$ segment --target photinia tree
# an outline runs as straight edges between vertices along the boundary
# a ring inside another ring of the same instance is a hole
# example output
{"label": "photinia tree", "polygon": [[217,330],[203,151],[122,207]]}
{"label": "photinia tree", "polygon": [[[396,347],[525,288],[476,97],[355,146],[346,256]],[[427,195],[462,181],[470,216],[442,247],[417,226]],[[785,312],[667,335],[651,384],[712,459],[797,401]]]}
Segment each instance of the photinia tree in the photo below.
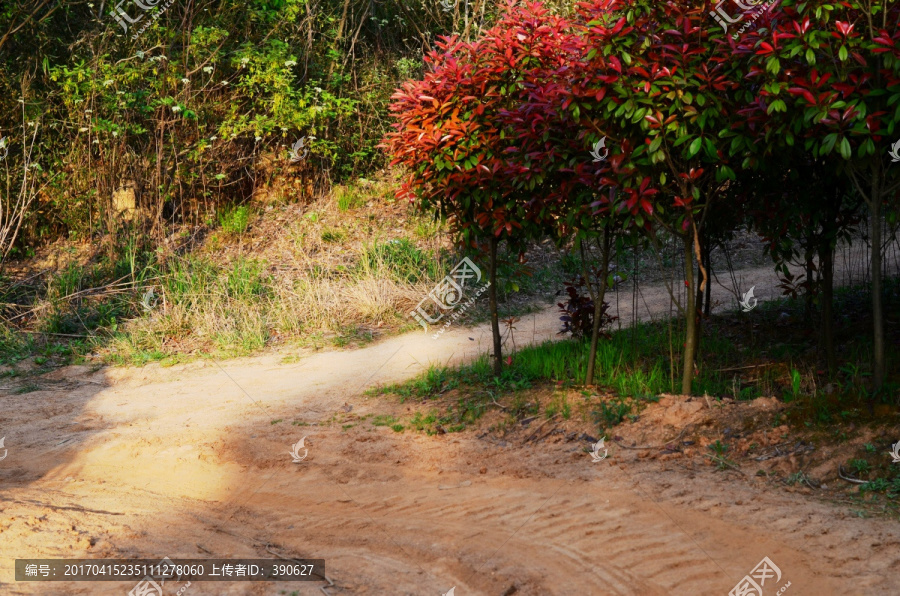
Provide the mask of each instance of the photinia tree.
{"label": "photinia tree", "polygon": [[873,321],[873,379],[876,392],[883,386],[885,374],[884,337],[884,316],[882,304],[882,231],[884,212],[900,187],[900,168],[891,165],[889,153],[900,115],[900,2],[881,0],[831,2],[822,0],[784,0],[777,15],[770,13],[760,20],[759,27],[739,38],[735,51],[747,65],[748,76],[756,88],[756,99],[747,107],[746,114],[764,126],[765,137],[777,147],[784,145],[802,147],[812,159],[824,161],[858,191],[868,208],[870,225]]}
{"label": "photinia tree", "polygon": [[[621,215],[625,210],[617,190],[628,185],[634,169],[629,167],[627,155],[630,151],[627,145],[591,148],[577,104],[572,110],[573,103],[579,99],[573,91],[587,76],[585,58],[588,52],[583,27],[554,18],[560,41],[557,58],[552,64],[544,60],[545,68],[533,70],[521,81],[528,93],[527,100],[502,115],[511,125],[509,130],[517,142],[507,150],[514,155],[518,172],[514,179],[524,190],[531,189],[551,207],[549,214],[554,226],[552,230],[559,244],[570,242],[582,255],[582,276],[593,304],[593,319],[585,380],[586,385],[593,384],[597,348],[600,336],[609,277],[608,270],[614,245],[625,230]],[[600,252],[600,268],[595,272],[588,271],[584,246],[596,242]],[[547,33],[534,29],[535,33]]]}
{"label": "photinia tree", "polygon": [[[738,115],[734,96],[739,86],[725,33],[708,23],[710,3],[683,0],[626,2],[618,0],[596,0],[578,5],[586,26],[590,50],[585,68],[595,75],[595,81],[579,89],[581,99],[570,107],[588,114],[595,140],[602,135],[635,147],[628,157],[641,183],[624,189],[623,204],[639,227],[650,221],[681,238],[685,255],[687,299],[684,309],[679,306],[686,320],[682,382],[682,393],[690,394],[699,339],[699,319],[696,307],[696,293],[708,283],[702,263],[701,240],[709,205],[720,198],[735,174],[729,163],[728,144],[721,138]],[[703,279],[698,285],[691,265],[695,256]]]}
{"label": "photinia tree", "polygon": [[500,375],[502,363],[496,288],[497,247],[502,240],[521,251],[526,241],[540,236],[556,227],[558,198],[547,175],[526,152],[520,150],[519,134],[530,126],[519,118],[528,115],[521,106],[528,101],[530,89],[545,79],[544,73],[562,68],[577,55],[574,31],[570,23],[536,4],[508,5],[495,26],[473,43],[465,43],[454,37],[442,39],[426,58],[426,74],[422,81],[409,81],[393,95],[394,132],[388,134],[383,145],[392,156],[392,165],[404,165],[409,173],[397,196],[409,198],[423,208],[434,210],[449,221],[464,244],[487,240],[490,246],[490,299],[494,373]]}

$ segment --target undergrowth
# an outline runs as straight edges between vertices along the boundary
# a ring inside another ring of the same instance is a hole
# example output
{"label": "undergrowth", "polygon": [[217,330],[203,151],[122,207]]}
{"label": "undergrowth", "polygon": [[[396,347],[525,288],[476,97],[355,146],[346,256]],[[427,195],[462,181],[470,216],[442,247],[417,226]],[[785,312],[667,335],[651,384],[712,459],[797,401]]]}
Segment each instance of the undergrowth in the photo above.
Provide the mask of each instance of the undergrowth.
{"label": "undergrowth", "polygon": [[[736,312],[713,316],[703,321],[702,349],[693,394],[747,401],[762,396],[774,396],[789,404],[785,422],[826,429],[835,424],[870,417],[880,407],[896,407],[899,378],[889,377],[886,391],[874,396],[868,389],[869,338],[859,332],[860,320],[846,316],[838,323],[841,359],[840,368],[831,375],[824,367],[816,338],[802,322],[803,304],[799,300],[786,299],[767,302],[751,313]],[[404,401],[410,399],[433,400],[454,389],[457,401],[449,406],[447,411],[468,412],[477,419],[489,406],[501,406],[517,418],[539,414],[541,405],[520,398],[527,389],[580,387],[584,380],[590,342],[579,340],[550,341],[516,350],[499,378],[495,378],[487,355],[460,367],[433,367],[411,381],[380,388],[374,392],[396,394]],[[612,333],[598,345],[594,388],[584,388],[583,395],[590,400],[591,416],[599,430],[606,430],[629,418],[633,420],[648,401],[657,399],[660,394],[677,392],[680,367],[678,348],[670,344],[670,337],[681,337],[677,322],[642,322]],[[858,288],[840,288],[835,297],[838,313],[866,312],[859,306],[870,300],[866,292]],[[888,369],[896,371],[900,356],[895,345],[887,353]],[[897,302],[897,279],[887,283],[891,303]],[[543,407],[549,416],[561,410],[552,401]]]}

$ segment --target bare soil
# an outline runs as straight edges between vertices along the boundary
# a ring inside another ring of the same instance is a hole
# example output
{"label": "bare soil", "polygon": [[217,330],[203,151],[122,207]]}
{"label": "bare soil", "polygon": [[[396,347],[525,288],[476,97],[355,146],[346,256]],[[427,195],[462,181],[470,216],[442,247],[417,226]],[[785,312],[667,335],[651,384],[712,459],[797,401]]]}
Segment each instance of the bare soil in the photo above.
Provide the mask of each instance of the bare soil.
{"label": "bare soil", "polygon": [[[778,400],[763,398],[747,404],[668,395],[633,422],[616,427],[606,458],[595,463],[588,452],[590,427],[580,420],[544,423],[538,419],[500,439],[481,429],[433,436],[372,425],[368,416],[412,412],[418,405],[400,404],[392,397],[366,397],[364,390],[381,383],[399,382],[421,373],[428,365],[466,362],[489,348],[489,328],[450,327],[437,341],[419,331],[352,351],[305,352],[285,363],[287,352],[219,363],[212,360],[162,368],[95,368],[73,366],[32,377],[26,383],[7,378],[0,389],[0,432],[9,455],[0,462],[0,594],[124,594],[134,586],[117,582],[31,583],[14,581],[14,558],[324,558],[331,583],[194,582],[184,593],[197,594],[443,594],[455,586],[455,595],[726,594],[766,556],[780,569],[781,577],[764,584],[764,594],[900,594],[900,523],[888,519],[853,518],[844,505],[803,492],[826,490],[832,474],[821,471],[826,488],[793,491],[754,474],[781,464],[783,458],[749,462],[750,455],[719,471],[705,455],[704,442],[727,426],[739,429],[748,444],[765,442],[755,454],[796,441],[771,424]],[[517,346],[556,337],[558,316],[552,307],[517,323]],[[660,286],[642,288],[636,317],[665,316],[669,311],[668,293]],[[762,301],[778,294],[769,266],[741,272]],[[303,436],[310,455],[293,464],[288,450]],[[617,305],[623,321],[631,319],[629,299]],[[716,286],[712,293],[721,306],[733,299]]]}

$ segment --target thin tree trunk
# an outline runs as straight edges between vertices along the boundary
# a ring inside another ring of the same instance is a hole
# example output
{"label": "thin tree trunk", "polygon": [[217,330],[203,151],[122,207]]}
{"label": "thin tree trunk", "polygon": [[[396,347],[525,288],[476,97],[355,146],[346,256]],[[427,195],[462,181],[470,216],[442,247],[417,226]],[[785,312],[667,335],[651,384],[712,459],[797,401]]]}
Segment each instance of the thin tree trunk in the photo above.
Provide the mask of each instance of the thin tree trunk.
{"label": "thin tree trunk", "polygon": [[704,256],[708,278],[705,291],[704,315],[709,318],[711,311],[711,287],[712,285],[711,280],[712,276],[711,261],[711,250],[708,240]]}
{"label": "thin tree trunk", "polygon": [[[596,297],[592,295],[594,302],[594,315],[590,349],[588,357],[585,385],[593,385],[594,378],[596,355],[603,311],[603,305],[607,286],[608,270],[611,248],[610,233],[608,227],[605,228],[602,243],[602,254],[601,277],[599,285],[599,289]],[[589,286],[590,282],[586,276],[586,280]]]}
{"label": "thin tree trunk", "polygon": [[686,280],[687,288],[686,295],[687,303],[685,311],[686,324],[682,384],[682,395],[691,395],[696,347],[696,296],[693,263],[692,238],[688,235],[683,235]]}
{"label": "thin tree trunk", "polygon": [[499,377],[502,371],[502,350],[498,311],[497,288],[497,250],[499,241],[496,237],[492,237],[490,243],[490,257],[489,268],[490,286],[488,287],[492,335],[493,339],[493,370],[495,377]]}
{"label": "thin tree trunk", "polygon": [[834,250],[828,240],[822,242],[819,253],[822,277],[822,338],[828,370],[831,375],[835,374],[837,367],[834,339],[833,316],[833,294]]}
{"label": "thin tree trunk", "polygon": [[879,162],[873,166],[872,185],[870,199],[871,217],[870,221],[872,250],[871,260],[874,339],[873,344],[873,374],[874,388],[877,392],[882,388],[885,374],[884,331],[884,316],[882,298],[882,230],[881,213],[882,191],[881,170]]}
{"label": "thin tree trunk", "polygon": [[[697,284],[695,303],[695,328],[694,333],[696,350],[699,350],[700,337],[701,333],[703,307],[704,289]],[[705,253],[701,253],[701,258],[698,264],[697,278],[698,280],[702,277],[702,273],[700,270],[701,264],[705,259]],[[701,248],[703,245],[701,242]]]}
{"label": "thin tree trunk", "polygon": [[804,315],[806,325],[811,327],[812,323],[813,298],[815,283],[813,277],[813,266],[812,249],[807,244],[806,259],[806,271],[805,269],[806,285]]}
{"label": "thin tree trunk", "polygon": [[[343,34],[346,26],[348,12],[349,10],[350,0],[344,0],[342,15],[339,22],[333,45],[334,50],[340,50],[339,46],[342,41]],[[329,76],[334,72],[335,61],[331,60],[329,67]],[[308,2],[307,4],[307,11],[309,12]],[[312,22],[310,26],[310,32],[312,29]]]}

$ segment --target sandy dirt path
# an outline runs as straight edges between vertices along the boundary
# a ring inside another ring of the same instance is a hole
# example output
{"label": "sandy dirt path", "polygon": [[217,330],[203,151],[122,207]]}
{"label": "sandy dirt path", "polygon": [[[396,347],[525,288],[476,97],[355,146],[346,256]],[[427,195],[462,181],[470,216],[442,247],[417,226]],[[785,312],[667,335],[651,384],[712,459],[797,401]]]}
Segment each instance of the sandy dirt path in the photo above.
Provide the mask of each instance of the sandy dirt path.
{"label": "sandy dirt path", "polygon": [[[177,366],[103,369],[68,367],[37,378],[38,390],[18,394],[7,380],[0,396],[0,430],[9,454],[0,464],[0,594],[127,594],[133,583],[15,583],[13,561],[17,558],[196,558],[219,557],[270,558],[273,551],[289,557],[323,558],[333,585],[323,591],[324,582],[262,583],[193,583],[183,594],[343,594],[442,595],[455,586],[455,595],[726,594],[765,556],[778,565],[782,578],[764,587],[767,596],[790,582],[783,594],[900,594],[900,525],[882,520],[850,518],[838,507],[769,490],[752,482],[725,482],[710,469],[689,470],[661,462],[643,462],[632,452],[613,450],[609,459],[594,464],[579,444],[561,443],[498,444],[475,432],[429,436],[360,424],[347,428],[332,422],[340,413],[376,414],[404,412],[394,397],[365,397],[367,387],[412,378],[430,365],[464,362],[488,349],[489,328],[469,328],[452,327],[436,341],[422,332],[391,338],[358,350],[309,354],[293,364],[281,364],[283,354]],[[559,325],[555,309],[546,309],[517,323],[518,346],[554,337]],[[639,317],[667,315],[668,295],[662,287],[645,287],[639,300]],[[761,300],[774,297],[774,276],[769,268],[741,272]],[[291,463],[289,447],[303,436],[310,455],[300,464]],[[630,293],[619,302],[619,317],[630,321]],[[714,286],[713,297],[730,306],[734,300]]]}

